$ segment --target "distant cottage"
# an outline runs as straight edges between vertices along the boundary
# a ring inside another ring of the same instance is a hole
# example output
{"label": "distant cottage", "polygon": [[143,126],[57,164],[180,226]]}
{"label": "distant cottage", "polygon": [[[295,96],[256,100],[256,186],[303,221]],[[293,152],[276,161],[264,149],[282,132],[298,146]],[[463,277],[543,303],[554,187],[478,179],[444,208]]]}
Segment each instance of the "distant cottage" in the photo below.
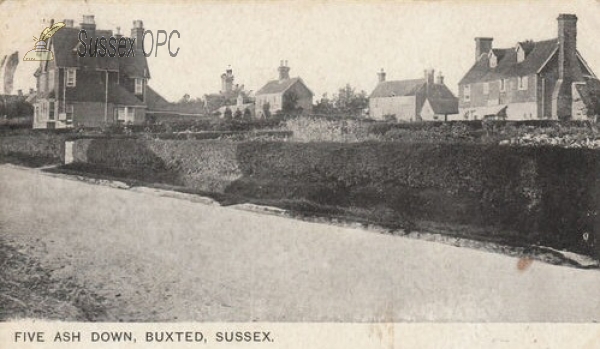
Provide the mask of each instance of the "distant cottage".
{"label": "distant cottage", "polygon": [[288,77],[290,68],[287,65],[287,61],[281,61],[279,69],[279,79],[270,81],[255,93],[255,113],[257,118],[264,118],[270,116],[266,114],[275,114],[279,112],[292,113],[307,113],[311,111],[312,105],[313,94],[300,77],[292,78]]}
{"label": "distant cottage", "polygon": [[535,42],[531,41],[519,42],[514,48],[497,49],[492,47],[492,38],[476,37],[475,63],[459,83],[460,114],[466,119],[496,118],[513,120],[536,119],[581,119],[600,114],[600,83],[576,48],[577,26],[577,17],[572,14],[560,14],[558,18],[558,38]]}
{"label": "distant cottage", "polygon": [[382,70],[378,73],[379,83],[369,97],[369,113],[371,118],[378,120],[392,119],[399,121],[420,121],[447,120],[447,115],[458,114],[458,100],[444,84],[444,78],[440,73],[434,82],[434,70],[425,70],[423,79],[386,81],[386,73]]}
{"label": "distant cottage", "polygon": [[[150,75],[147,62],[141,47],[142,37],[144,30],[142,21],[138,20],[134,21],[130,36],[136,38],[135,55],[131,57],[101,57],[97,54],[92,58],[88,52],[84,58],[76,54],[80,44],[78,37],[80,30],[85,29],[89,38],[106,37],[113,36],[112,30],[97,30],[93,15],[84,15],[80,28],[73,27],[73,20],[64,19],[66,26],[60,30],[49,40],[48,48],[54,52],[55,59],[51,61],[42,61],[35,74],[37,81],[37,93],[34,114],[34,128],[68,128],[77,125],[92,127],[121,123],[141,124],[146,120],[146,114],[157,108],[165,108],[169,103],[147,85]],[[123,36],[118,32],[114,36],[118,38]]]}
{"label": "distant cottage", "polygon": [[221,74],[221,90],[217,93],[208,94],[204,95],[205,109],[206,113],[212,113],[217,112],[223,117],[223,111],[227,108],[231,109],[232,106],[242,107],[242,111],[245,109],[252,109],[252,115],[254,111],[253,100],[251,96],[250,97],[251,92],[244,89],[244,85],[234,84],[235,77],[232,69],[229,65],[223,74]]}

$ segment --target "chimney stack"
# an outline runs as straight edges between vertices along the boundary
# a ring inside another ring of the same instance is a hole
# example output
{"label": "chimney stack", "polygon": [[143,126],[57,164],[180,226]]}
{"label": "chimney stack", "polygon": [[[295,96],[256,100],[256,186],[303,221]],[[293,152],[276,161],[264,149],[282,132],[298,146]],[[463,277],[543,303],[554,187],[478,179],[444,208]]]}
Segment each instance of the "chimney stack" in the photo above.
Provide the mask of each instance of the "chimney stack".
{"label": "chimney stack", "polygon": [[427,85],[433,85],[434,83],[434,76],[435,70],[433,69],[428,69],[424,70],[424,77],[426,81]]}
{"label": "chimney stack", "polygon": [[18,96],[21,97],[23,96],[23,92],[22,89],[18,89],[17,92]]}
{"label": "chimney stack", "polygon": [[378,78],[379,83],[385,82],[386,80],[386,74],[383,68],[381,68],[381,70],[378,74],[377,72]]}
{"label": "chimney stack", "polygon": [[64,19],[63,22],[64,23],[66,28],[73,28],[74,24],[74,21],[71,19]]}
{"label": "chimney stack", "polygon": [[475,50],[476,61],[478,61],[481,55],[489,53],[489,52],[492,48],[492,46],[493,38],[485,37],[477,37],[475,38],[476,46],[476,52]]}
{"label": "chimney stack", "polygon": [[437,78],[437,84],[443,85],[444,83],[444,75],[443,77],[442,72],[439,72]]}
{"label": "chimney stack", "polygon": [[135,38],[135,48],[136,50],[140,50],[142,49],[143,41],[144,28],[143,27],[143,21],[141,20],[136,20],[134,21],[133,22],[133,26],[131,30],[131,39]]}
{"label": "chimney stack", "polygon": [[83,15],[82,23],[80,23],[80,27],[81,29],[86,31],[88,39],[89,38],[94,38],[96,37],[95,33],[96,27],[94,16],[95,15]]}
{"label": "chimney stack", "polygon": [[560,14],[558,18],[558,30],[559,52],[559,79],[577,80],[581,75],[581,73],[576,54],[577,38],[577,17],[573,14]]}
{"label": "chimney stack", "polygon": [[281,60],[280,63],[280,67],[278,68],[279,74],[279,80],[282,81],[288,79],[289,79],[289,73],[290,69],[287,64],[287,60]]}

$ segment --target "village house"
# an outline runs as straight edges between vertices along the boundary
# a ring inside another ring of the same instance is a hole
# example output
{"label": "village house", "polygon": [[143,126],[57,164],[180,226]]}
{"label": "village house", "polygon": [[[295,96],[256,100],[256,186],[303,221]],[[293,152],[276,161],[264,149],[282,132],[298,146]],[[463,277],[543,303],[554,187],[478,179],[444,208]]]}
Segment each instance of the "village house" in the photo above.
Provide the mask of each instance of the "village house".
{"label": "village house", "polygon": [[[135,39],[135,54],[128,57],[111,57],[107,54],[103,58],[97,54],[91,58],[89,51],[83,58],[76,54],[81,44],[77,38],[81,29],[85,30],[88,38],[96,39],[103,36],[107,39],[113,35],[113,30],[97,30],[93,15],[84,15],[79,28],[73,27],[73,20],[64,19],[65,27],[59,30],[48,42],[48,48],[54,52],[54,60],[40,62],[40,66],[35,74],[37,81],[37,93],[34,114],[34,128],[67,128],[76,126],[95,127],[118,123],[129,124],[140,124],[145,122],[147,114],[158,108],[167,106],[168,102],[147,85],[150,75],[147,62],[141,47],[144,29],[142,20],[134,21],[130,36]],[[117,28],[115,38],[123,37]]]}
{"label": "village house", "polygon": [[295,113],[309,113],[312,109],[313,94],[300,77],[290,78],[289,73],[290,69],[286,61],[281,61],[278,69],[279,73],[279,79],[270,81],[255,93],[255,113],[258,119],[268,117],[268,114],[276,114],[280,112]]}
{"label": "village house", "polygon": [[520,42],[511,48],[497,49],[492,46],[493,38],[475,37],[475,63],[459,83],[460,114],[465,119],[479,119],[486,118],[516,120],[539,119],[584,119],[590,116],[600,114],[600,83],[585,61],[577,50],[577,17],[572,14],[560,14],[558,18],[558,37],[549,40]]}
{"label": "village house", "polygon": [[252,115],[254,112],[254,106],[250,91],[245,90],[244,85],[234,84],[235,77],[231,66],[228,66],[225,72],[221,76],[221,90],[217,93],[208,94],[204,95],[204,109],[208,114],[216,113],[223,117],[224,110],[228,107],[232,109],[232,106],[241,107],[242,105],[242,111],[246,108],[252,109]]}
{"label": "village house", "polygon": [[378,73],[379,83],[369,97],[369,114],[371,118],[378,120],[417,121],[447,120],[448,115],[458,114],[458,100],[444,83],[444,77],[440,72],[434,82],[434,70],[424,70],[424,78],[407,80],[386,81],[386,74],[383,69]]}

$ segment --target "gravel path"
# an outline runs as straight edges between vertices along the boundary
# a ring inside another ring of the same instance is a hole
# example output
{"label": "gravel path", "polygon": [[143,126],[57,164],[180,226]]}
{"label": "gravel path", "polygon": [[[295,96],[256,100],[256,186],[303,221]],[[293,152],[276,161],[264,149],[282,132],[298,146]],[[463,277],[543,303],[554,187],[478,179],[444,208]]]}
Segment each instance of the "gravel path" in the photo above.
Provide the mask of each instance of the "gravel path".
{"label": "gravel path", "polygon": [[106,316],[97,320],[118,321],[486,321],[542,321],[588,322],[600,320],[600,272],[539,263],[519,264],[516,258],[464,248],[353,229],[314,223],[159,196],[148,192],[114,188],[51,176],[33,170],[4,165],[0,167],[0,236],[10,244],[34,257],[57,278],[71,277],[106,300]]}

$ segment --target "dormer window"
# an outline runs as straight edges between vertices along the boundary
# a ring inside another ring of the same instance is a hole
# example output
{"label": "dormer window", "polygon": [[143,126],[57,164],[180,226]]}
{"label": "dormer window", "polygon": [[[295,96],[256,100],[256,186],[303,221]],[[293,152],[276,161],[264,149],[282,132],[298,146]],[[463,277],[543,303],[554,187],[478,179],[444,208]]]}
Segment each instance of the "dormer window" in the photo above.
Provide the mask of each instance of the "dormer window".
{"label": "dormer window", "polygon": [[490,51],[489,58],[489,64],[491,68],[493,68],[497,67],[498,63],[498,59],[496,55],[492,52],[494,51]]}
{"label": "dormer window", "polygon": [[135,80],[135,93],[136,95],[140,95],[143,94],[143,79],[137,78]]}
{"label": "dormer window", "polygon": [[519,63],[524,61],[525,59],[525,52],[521,45],[518,45],[516,48],[517,58],[517,62]]}

